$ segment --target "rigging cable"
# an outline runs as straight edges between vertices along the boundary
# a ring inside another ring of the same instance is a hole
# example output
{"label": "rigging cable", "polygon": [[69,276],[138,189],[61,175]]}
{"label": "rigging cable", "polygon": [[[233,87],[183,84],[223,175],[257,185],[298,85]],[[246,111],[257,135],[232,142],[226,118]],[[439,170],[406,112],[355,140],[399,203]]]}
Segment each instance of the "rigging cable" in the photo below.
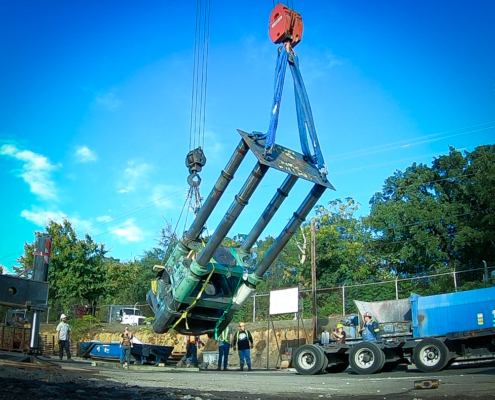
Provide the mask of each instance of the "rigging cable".
{"label": "rigging cable", "polygon": [[[192,84],[190,125],[189,144],[189,151],[186,157],[186,165],[189,170],[189,175],[187,179],[189,185],[189,189],[186,198],[188,202],[188,211],[192,210],[196,216],[202,204],[202,199],[199,186],[201,182],[199,174],[206,163],[206,158],[203,150],[205,142],[206,108],[209,55],[210,24],[211,8],[211,0],[197,0],[196,5],[196,16]],[[184,227],[187,222],[187,211]]]}

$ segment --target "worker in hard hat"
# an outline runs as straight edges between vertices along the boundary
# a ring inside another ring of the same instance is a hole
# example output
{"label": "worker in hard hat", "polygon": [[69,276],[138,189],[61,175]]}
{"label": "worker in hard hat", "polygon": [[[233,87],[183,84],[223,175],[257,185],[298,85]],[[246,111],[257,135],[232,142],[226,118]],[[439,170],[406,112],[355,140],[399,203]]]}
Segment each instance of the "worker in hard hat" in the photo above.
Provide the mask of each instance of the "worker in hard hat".
{"label": "worker in hard hat", "polygon": [[338,344],[344,344],[345,342],[346,334],[344,330],[344,326],[342,323],[338,323],[335,330],[331,333],[331,337],[336,340]]}
{"label": "worker in hard hat", "polygon": [[61,361],[63,358],[64,348],[67,355],[67,359],[71,361],[70,344],[70,340],[71,328],[67,321],[67,317],[65,314],[61,314],[60,318],[60,322],[55,330],[58,332],[59,348],[59,357]]}
{"label": "worker in hard hat", "polygon": [[120,362],[125,366],[123,367],[128,367],[130,363],[131,350],[133,346],[133,342],[134,336],[130,331],[128,326],[126,326],[123,333],[121,334],[120,343],[121,353]]}
{"label": "worker in hard hat", "polygon": [[370,312],[365,312],[364,317],[364,322],[362,327],[360,330],[361,336],[362,334],[363,341],[374,342],[378,341],[379,333],[379,327],[377,322],[373,320],[372,316]]}

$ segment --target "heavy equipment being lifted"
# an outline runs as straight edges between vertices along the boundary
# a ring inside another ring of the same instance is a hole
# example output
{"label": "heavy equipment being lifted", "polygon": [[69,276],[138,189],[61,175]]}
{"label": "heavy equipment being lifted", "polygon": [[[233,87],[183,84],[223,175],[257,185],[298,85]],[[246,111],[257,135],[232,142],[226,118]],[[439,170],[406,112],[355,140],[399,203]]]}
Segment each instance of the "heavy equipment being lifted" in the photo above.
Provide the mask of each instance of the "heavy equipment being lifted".
{"label": "heavy equipment being lifted", "polygon": [[[292,47],[301,41],[302,33],[302,18],[298,13],[279,4],[272,12],[270,19],[270,36],[275,43],[281,43],[276,72],[276,86],[270,124],[267,135],[257,132],[249,133],[239,130],[241,140],[203,205],[199,210],[194,221],[163,266],[154,266],[157,277],[152,283],[152,289],[148,292],[147,299],[155,313],[154,330],[158,333],[164,333],[171,329],[183,334],[207,334],[212,337],[222,332],[231,321],[234,315],[254,293],[264,274],[316,204],[326,189],[336,190],[326,177],[326,169],[319,146],[308,97],[300,74],[298,60]],[[283,172],[287,176],[242,244],[236,247],[221,246],[222,242],[270,168]],[[275,214],[300,177],[315,184],[264,257],[252,272],[248,274],[248,264],[252,247]],[[303,155],[274,143],[286,64],[289,64],[294,77],[298,123]],[[207,221],[249,150],[256,156],[257,160],[252,171],[209,240],[204,244],[200,237]]]}

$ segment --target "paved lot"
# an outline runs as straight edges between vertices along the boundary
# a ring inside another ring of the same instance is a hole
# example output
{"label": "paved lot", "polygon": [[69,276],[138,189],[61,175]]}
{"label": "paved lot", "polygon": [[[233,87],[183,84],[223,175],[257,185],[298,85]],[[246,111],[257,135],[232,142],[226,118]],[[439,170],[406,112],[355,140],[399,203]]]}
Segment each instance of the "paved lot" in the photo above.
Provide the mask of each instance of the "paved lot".
{"label": "paved lot", "polygon": [[[221,372],[212,371],[196,373],[179,372],[175,373],[131,373],[128,377],[134,384],[166,387],[184,390],[194,388],[204,393],[227,392],[236,392],[235,396],[244,393],[256,398],[270,395],[285,398],[322,398],[363,397],[373,396],[380,399],[387,398],[391,399],[404,398],[408,399],[419,398],[480,398],[495,398],[495,364],[486,364],[482,366],[456,367],[441,372],[429,375],[416,370],[405,369],[388,373],[366,376],[354,374],[351,370],[338,374],[328,374],[312,376],[303,376],[291,371],[283,371]],[[421,390],[412,390],[415,380],[428,379],[440,379],[439,389]],[[118,376],[118,373],[110,373]]]}
{"label": "paved lot", "polygon": [[[430,375],[414,370],[403,369],[389,373],[365,376],[355,374],[349,370],[340,374],[329,374],[313,376],[301,376],[292,371],[274,371],[256,370],[248,373],[235,371],[227,372],[208,371],[192,372],[185,371],[167,372],[151,367],[149,371],[139,371],[90,367],[89,363],[62,363],[63,369],[55,372],[32,367],[21,370],[5,365],[0,368],[0,398],[11,399],[23,399],[24,393],[36,393],[38,398],[77,398],[81,399],[98,398],[169,399],[258,399],[262,400],[269,399],[391,399],[495,399],[495,363],[487,363],[480,365],[454,366],[447,370]],[[414,381],[423,379],[440,379],[439,389],[413,390]],[[48,397],[42,396],[46,392]]]}

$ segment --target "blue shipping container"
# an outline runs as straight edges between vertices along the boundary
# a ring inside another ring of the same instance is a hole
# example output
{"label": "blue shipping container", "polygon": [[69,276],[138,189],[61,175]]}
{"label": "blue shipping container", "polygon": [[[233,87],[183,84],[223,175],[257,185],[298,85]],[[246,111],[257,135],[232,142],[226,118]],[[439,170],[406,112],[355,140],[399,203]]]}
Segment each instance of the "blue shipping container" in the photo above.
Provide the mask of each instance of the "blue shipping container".
{"label": "blue shipping container", "polygon": [[450,333],[470,331],[491,328],[495,327],[495,287],[479,289],[461,292],[430,296],[420,296],[413,293],[410,298],[412,313],[413,337],[417,338],[437,336],[442,336]]}

